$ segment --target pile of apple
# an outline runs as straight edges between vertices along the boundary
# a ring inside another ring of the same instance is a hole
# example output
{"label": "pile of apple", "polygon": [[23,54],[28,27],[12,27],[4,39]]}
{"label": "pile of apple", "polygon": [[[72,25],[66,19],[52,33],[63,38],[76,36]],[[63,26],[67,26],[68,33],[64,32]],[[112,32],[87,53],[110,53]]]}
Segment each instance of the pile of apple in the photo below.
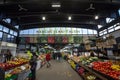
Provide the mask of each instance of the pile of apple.
{"label": "pile of apple", "polygon": [[120,75],[120,70],[115,70],[110,67],[114,64],[113,63],[108,61],[109,62],[102,62],[98,61],[100,62],[95,62],[91,63],[93,64],[93,69],[97,70],[98,71],[111,77],[118,80]]}
{"label": "pile of apple", "polygon": [[9,70],[9,69],[17,67],[27,63],[29,61],[25,59],[18,59],[16,60],[9,61],[5,63],[0,63],[0,67],[4,69],[5,70]]}

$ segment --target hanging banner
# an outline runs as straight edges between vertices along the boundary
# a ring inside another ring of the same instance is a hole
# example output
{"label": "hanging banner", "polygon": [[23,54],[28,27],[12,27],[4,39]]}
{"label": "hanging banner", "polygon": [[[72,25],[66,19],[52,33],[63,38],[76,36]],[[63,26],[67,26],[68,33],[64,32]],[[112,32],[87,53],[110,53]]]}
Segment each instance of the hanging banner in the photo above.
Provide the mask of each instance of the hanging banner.
{"label": "hanging banner", "polygon": [[79,43],[79,37],[78,36],[74,36],[74,43]]}
{"label": "hanging banner", "polygon": [[37,42],[40,43],[41,43],[41,41],[40,37],[37,37]]}
{"label": "hanging banner", "polygon": [[47,37],[40,37],[41,43],[47,43]]}
{"label": "hanging banner", "polygon": [[69,36],[68,39],[69,44],[70,43],[74,43],[74,39],[73,36]]}
{"label": "hanging banner", "polygon": [[20,43],[26,43],[26,41],[25,37],[20,37]]}
{"label": "hanging banner", "polygon": [[57,36],[56,38],[55,36],[55,42],[58,43],[62,43],[62,37],[61,36]]}
{"label": "hanging banner", "polygon": [[36,37],[34,37],[34,43],[38,43],[38,38]]}
{"label": "hanging banner", "polygon": [[68,37],[62,37],[62,43],[68,43]]}
{"label": "hanging banner", "polygon": [[26,38],[26,43],[30,43],[30,37],[26,37],[25,40]]}
{"label": "hanging banner", "polygon": [[55,37],[53,37],[49,36],[48,39],[48,43],[55,43]]}
{"label": "hanging banner", "polygon": [[32,37],[30,37],[30,43],[33,43],[34,42],[34,38]]}

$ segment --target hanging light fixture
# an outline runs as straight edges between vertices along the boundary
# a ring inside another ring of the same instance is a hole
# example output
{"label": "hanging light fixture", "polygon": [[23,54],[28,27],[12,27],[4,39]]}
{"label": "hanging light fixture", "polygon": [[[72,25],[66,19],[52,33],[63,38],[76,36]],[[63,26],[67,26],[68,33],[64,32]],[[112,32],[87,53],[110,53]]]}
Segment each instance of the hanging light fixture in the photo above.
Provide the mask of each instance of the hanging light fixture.
{"label": "hanging light fixture", "polygon": [[43,15],[42,20],[46,20],[46,17],[44,16]]}
{"label": "hanging light fixture", "polygon": [[95,20],[99,19],[99,16],[95,16]]}
{"label": "hanging light fixture", "polygon": [[70,16],[69,15],[68,20],[72,20],[72,17]]}

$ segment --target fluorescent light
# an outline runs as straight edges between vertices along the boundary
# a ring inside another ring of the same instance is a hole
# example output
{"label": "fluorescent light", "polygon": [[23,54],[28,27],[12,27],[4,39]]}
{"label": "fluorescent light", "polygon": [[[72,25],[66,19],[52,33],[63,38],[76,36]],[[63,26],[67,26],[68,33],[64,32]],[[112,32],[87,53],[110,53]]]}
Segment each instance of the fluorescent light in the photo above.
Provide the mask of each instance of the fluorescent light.
{"label": "fluorescent light", "polygon": [[46,16],[45,18],[43,15],[42,20],[46,20]]}
{"label": "fluorescent light", "polygon": [[97,16],[95,16],[96,21],[99,17]]}
{"label": "fluorescent light", "polygon": [[70,15],[68,18],[68,20],[71,20],[72,19]]}
{"label": "fluorescent light", "polygon": [[58,3],[54,3],[53,5],[52,3],[52,7],[57,8],[62,6]]}
{"label": "fluorescent light", "polygon": [[58,4],[54,5],[56,4],[52,5],[52,7],[61,7],[61,5],[56,5]]}

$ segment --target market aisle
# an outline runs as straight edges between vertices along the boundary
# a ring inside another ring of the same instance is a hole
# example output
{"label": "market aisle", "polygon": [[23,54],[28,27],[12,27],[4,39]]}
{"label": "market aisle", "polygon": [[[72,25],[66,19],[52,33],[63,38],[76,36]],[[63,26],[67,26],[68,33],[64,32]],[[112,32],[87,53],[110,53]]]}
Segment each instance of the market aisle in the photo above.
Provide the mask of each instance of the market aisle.
{"label": "market aisle", "polygon": [[37,80],[82,80],[80,76],[71,68],[69,64],[65,61],[60,62],[52,60],[51,62],[52,66],[50,68],[46,68],[46,65],[42,67],[42,68],[37,71]]}

